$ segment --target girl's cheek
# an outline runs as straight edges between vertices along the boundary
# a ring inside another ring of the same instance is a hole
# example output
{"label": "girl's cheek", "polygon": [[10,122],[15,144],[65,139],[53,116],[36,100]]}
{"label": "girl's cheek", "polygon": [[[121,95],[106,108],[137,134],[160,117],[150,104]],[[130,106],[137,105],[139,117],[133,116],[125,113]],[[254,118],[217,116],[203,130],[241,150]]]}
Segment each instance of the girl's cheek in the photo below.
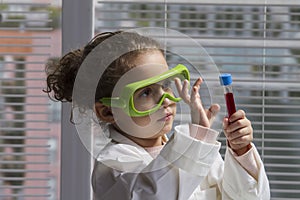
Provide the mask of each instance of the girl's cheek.
{"label": "girl's cheek", "polygon": [[146,126],[150,124],[151,122],[151,120],[149,116],[146,116],[142,117],[132,117],[132,119],[137,125],[142,126]]}

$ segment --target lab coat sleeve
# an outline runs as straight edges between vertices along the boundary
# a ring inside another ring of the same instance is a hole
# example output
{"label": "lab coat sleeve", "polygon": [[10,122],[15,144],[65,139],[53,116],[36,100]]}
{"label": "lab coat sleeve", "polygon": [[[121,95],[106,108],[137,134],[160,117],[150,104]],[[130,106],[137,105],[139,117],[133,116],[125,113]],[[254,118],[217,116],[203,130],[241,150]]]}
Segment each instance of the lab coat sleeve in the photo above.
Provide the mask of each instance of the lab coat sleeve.
{"label": "lab coat sleeve", "polygon": [[238,162],[234,157],[232,153],[231,154],[228,148],[225,154],[224,173],[222,184],[222,199],[226,200],[229,199],[233,199],[256,200],[266,200],[270,199],[270,192],[268,179],[265,172],[262,162],[256,148],[252,144],[252,150],[255,158],[258,163],[259,168],[258,171],[258,180],[254,179]]}
{"label": "lab coat sleeve", "polygon": [[[157,157],[152,162],[136,173],[120,171],[107,166],[100,162],[96,162],[95,165],[92,178],[92,183],[94,191],[94,200],[103,199],[130,199],[134,200],[145,199],[157,199],[180,200],[184,200],[188,199],[195,189],[202,181],[209,171],[215,159],[219,153],[220,143],[210,144],[200,141],[189,136],[189,133],[179,130],[172,137]],[[181,179],[179,174],[181,170],[188,172],[180,174],[186,174],[188,182],[182,183]]]}

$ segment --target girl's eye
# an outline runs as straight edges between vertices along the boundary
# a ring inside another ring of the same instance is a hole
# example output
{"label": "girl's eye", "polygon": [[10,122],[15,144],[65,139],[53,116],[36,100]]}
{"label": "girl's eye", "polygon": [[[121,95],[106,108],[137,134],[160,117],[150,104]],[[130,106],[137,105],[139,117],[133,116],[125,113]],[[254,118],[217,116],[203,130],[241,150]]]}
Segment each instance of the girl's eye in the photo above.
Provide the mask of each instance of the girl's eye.
{"label": "girl's eye", "polygon": [[138,96],[143,97],[147,97],[152,94],[150,93],[152,92],[151,88],[144,88],[140,93],[140,95]]}

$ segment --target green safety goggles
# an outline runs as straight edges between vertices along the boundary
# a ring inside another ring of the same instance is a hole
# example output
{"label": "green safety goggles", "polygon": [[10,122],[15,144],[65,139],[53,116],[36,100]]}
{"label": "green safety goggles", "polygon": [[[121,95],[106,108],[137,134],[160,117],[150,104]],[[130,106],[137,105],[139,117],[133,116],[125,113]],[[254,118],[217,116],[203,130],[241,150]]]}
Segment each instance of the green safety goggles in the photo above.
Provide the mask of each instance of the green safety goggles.
{"label": "green safety goggles", "polygon": [[115,107],[123,109],[126,114],[133,117],[137,117],[146,116],[151,114],[155,112],[162,106],[163,102],[166,98],[174,102],[178,102],[182,99],[175,96],[174,93],[176,89],[170,85],[174,85],[174,79],[178,77],[181,81],[186,80],[190,81],[190,75],[188,70],[183,64],[178,64],[176,67],[161,74],[147,79],[131,83],[126,85],[122,90],[119,97],[105,97],[100,99],[100,102],[107,106]]}

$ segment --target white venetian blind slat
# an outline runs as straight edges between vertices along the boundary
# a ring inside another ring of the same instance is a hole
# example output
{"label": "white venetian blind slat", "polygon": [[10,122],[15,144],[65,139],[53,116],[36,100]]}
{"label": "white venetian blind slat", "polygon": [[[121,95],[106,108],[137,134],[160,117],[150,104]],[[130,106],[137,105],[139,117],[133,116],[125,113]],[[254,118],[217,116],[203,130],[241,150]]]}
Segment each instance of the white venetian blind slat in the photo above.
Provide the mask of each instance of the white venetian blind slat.
{"label": "white venetian blind slat", "polygon": [[[288,1],[274,0],[263,1],[257,0],[248,1],[238,0],[223,1],[219,0],[161,0],[145,1],[129,0],[119,1],[111,0],[109,1],[98,1],[96,5],[95,27],[97,32],[133,29],[141,27],[158,27],[176,30],[186,34],[194,39],[202,45],[213,59],[220,72],[232,73],[234,81],[233,85],[236,99],[237,108],[245,110],[254,128],[254,141],[264,161],[270,182],[272,200],[289,199],[299,199],[300,177],[300,72],[300,1],[286,0]],[[196,64],[210,66],[209,61],[200,61],[197,51],[188,50],[189,46],[184,42],[184,38],[171,38],[177,41],[172,48],[183,49],[181,53]],[[223,154],[225,150],[225,137],[220,137],[223,144],[221,150]],[[222,95],[217,94],[214,98],[224,102]],[[204,69],[202,74],[209,74],[211,69]],[[207,77],[206,82],[213,82],[213,78]],[[198,74],[192,74],[192,79],[196,78]],[[209,98],[207,94],[203,94],[203,98]],[[183,120],[190,118],[184,114]],[[221,112],[221,117],[227,113]],[[176,64],[175,60],[169,64]]]}

